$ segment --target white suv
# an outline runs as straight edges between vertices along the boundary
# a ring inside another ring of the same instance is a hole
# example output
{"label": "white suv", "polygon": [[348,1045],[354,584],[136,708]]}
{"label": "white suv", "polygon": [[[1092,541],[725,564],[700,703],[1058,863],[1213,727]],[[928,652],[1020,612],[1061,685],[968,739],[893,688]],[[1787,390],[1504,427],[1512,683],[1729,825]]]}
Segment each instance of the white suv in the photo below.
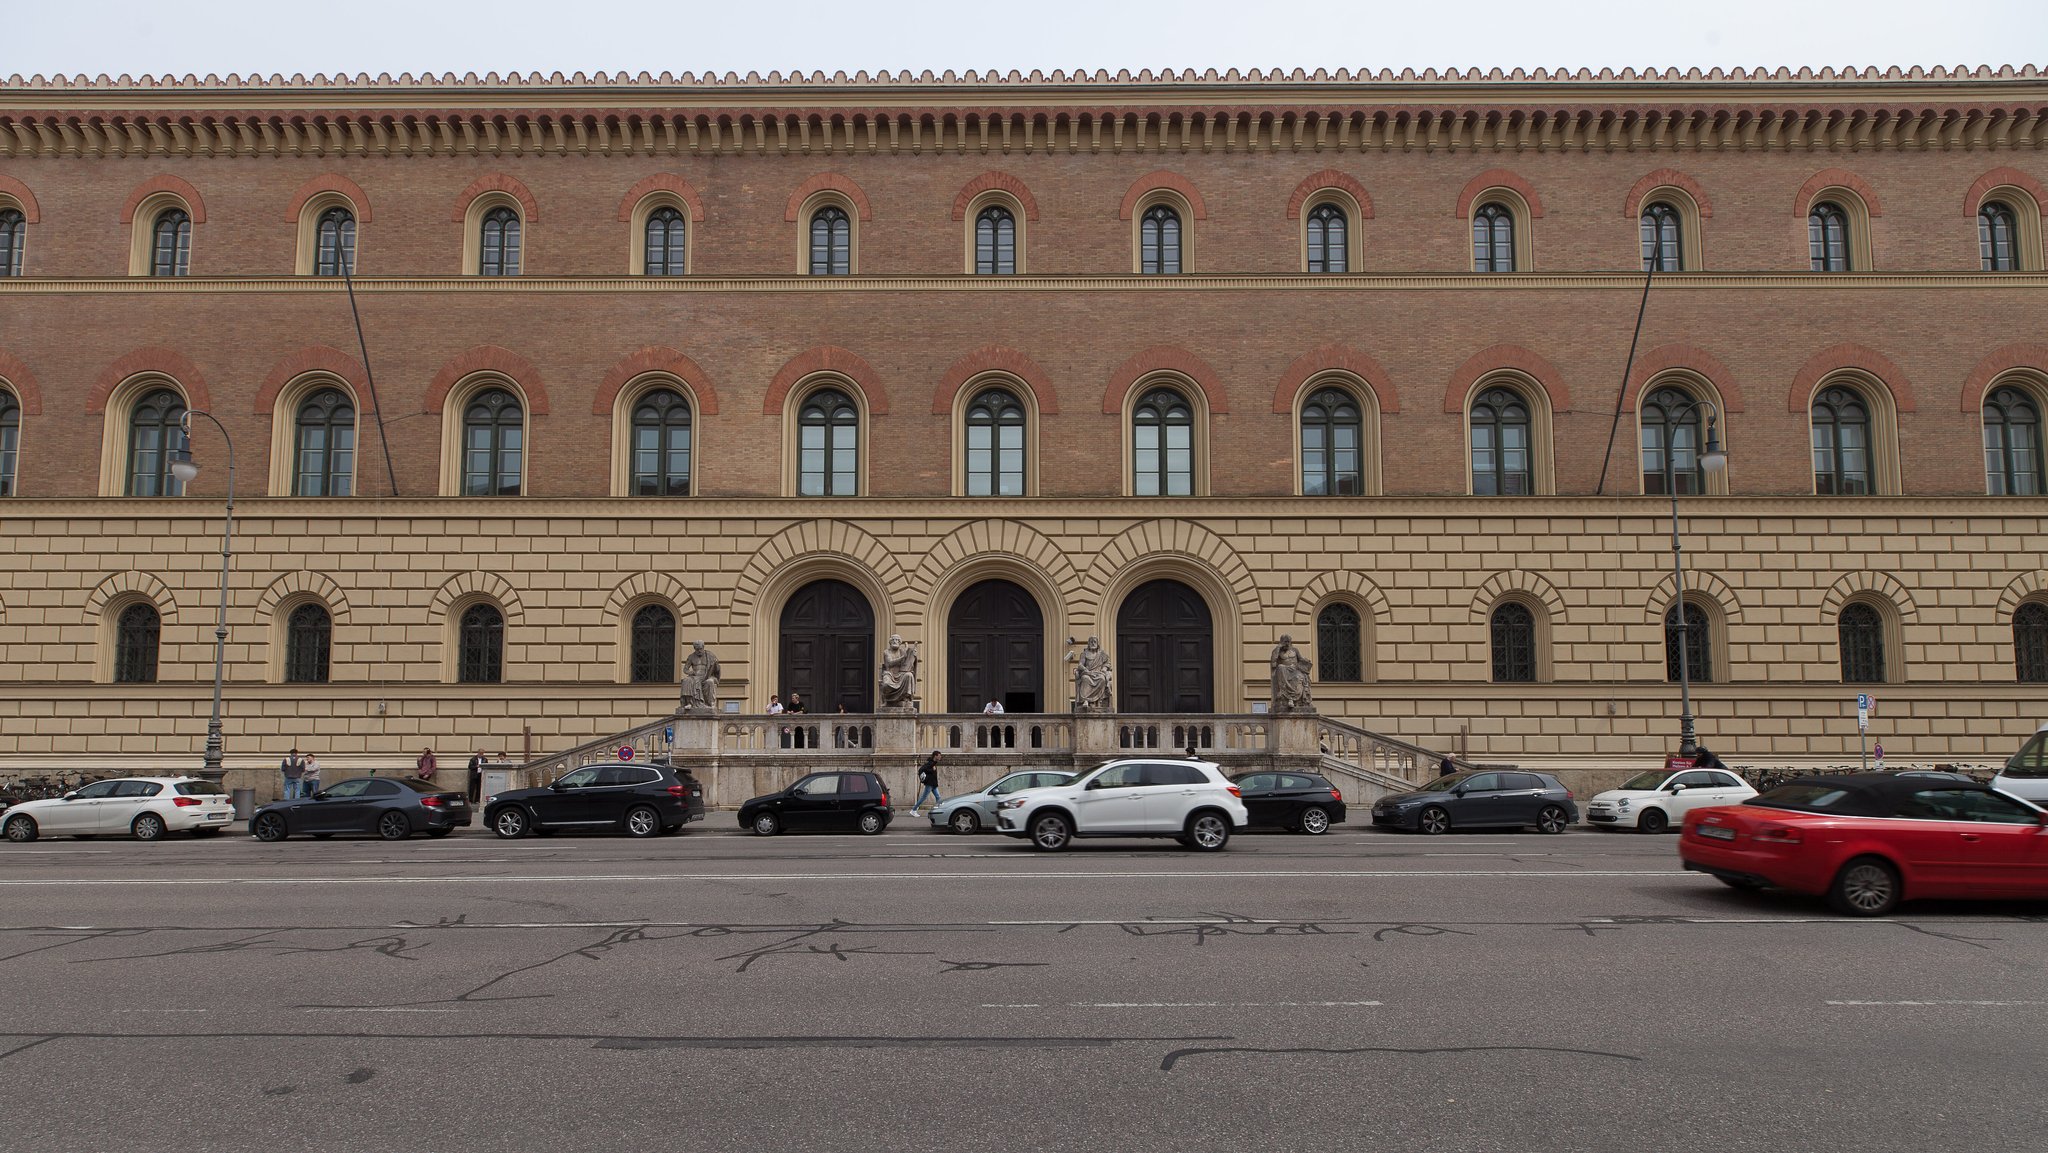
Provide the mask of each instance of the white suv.
{"label": "white suv", "polygon": [[1249,819],[1238,788],[1226,779],[1216,764],[1195,760],[1121,759],[1110,761],[1062,785],[1033,789],[1002,800],[997,808],[998,829],[1007,836],[1028,838],[1036,849],[1047,851],[1065,850],[1076,836],[1170,836],[1199,851],[1217,852],[1226,846],[1233,830],[1244,826]]}

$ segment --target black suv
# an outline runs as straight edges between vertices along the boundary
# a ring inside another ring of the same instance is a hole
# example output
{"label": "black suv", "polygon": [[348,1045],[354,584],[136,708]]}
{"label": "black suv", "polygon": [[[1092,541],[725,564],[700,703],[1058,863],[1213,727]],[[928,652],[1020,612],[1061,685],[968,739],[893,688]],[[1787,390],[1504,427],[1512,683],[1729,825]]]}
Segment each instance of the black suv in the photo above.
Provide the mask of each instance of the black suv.
{"label": "black suv", "polygon": [[484,824],[502,838],[516,838],[529,833],[622,831],[630,837],[648,837],[677,829],[689,821],[705,819],[703,787],[686,771],[660,764],[602,763],[576,767],[546,787],[511,791],[487,797]]}
{"label": "black suv", "polygon": [[739,808],[739,825],[765,837],[786,830],[850,830],[869,835],[883,833],[892,818],[886,786],[874,772],[842,771],[808,774],[783,791],[749,799]]}

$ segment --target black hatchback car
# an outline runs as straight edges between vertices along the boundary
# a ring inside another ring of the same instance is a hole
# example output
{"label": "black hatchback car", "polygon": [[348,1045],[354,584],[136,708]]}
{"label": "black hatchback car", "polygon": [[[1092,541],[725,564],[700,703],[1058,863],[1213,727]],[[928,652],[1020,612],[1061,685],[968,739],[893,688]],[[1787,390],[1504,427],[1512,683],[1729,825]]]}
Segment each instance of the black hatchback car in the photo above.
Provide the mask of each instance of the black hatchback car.
{"label": "black hatchback car", "polygon": [[1280,828],[1315,835],[1326,834],[1332,825],[1344,823],[1346,812],[1341,792],[1330,780],[1318,774],[1290,772],[1252,772],[1230,778],[1241,789],[1241,798],[1249,814],[1248,827]]}
{"label": "black hatchback car", "polygon": [[1572,792],[1550,774],[1503,771],[1467,771],[1447,774],[1414,791],[1381,797],[1372,807],[1373,824],[1436,835],[1457,829],[1534,826],[1544,834],[1560,834],[1579,819]]}
{"label": "black hatchback car", "polygon": [[484,824],[501,838],[515,838],[531,833],[620,831],[631,837],[649,837],[676,830],[691,820],[703,821],[706,809],[703,788],[692,774],[667,765],[622,762],[579,766],[544,787],[509,791],[487,797]]}
{"label": "black hatchback car", "polygon": [[339,781],[307,798],[283,801],[264,806],[253,812],[249,829],[256,839],[272,843],[294,834],[308,834],[320,839],[339,834],[374,834],[388,840],[401,840],[419,831],[438,838],[472,823],[472,811],[463,792],[446,790],[431,782],[413,778],[362,777]]}
{"label": "black hatchback car", "polygon": [[765,837],[784,831],[849,830],[869,835],[883,833],[892,818],[886,787],[876,773],[861,771],[819,772],[803,777],[785,790],[749,799],[738,812],[739,825]]}

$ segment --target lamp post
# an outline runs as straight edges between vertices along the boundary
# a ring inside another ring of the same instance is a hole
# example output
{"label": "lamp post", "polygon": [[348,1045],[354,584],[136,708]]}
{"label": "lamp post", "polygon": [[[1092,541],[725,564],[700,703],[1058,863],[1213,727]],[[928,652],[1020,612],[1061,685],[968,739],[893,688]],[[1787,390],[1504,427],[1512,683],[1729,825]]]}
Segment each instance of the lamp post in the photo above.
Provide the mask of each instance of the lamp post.
{"label": "lamp post", "polygon": [[1673,602],[1678,615],[1679,660],[1678,664],[1681,689],[1681,728],[1680,755],[1694,758],[1698,751],[1690,695],[1688,623],[1690,612],[1685,603],[1685,587],[1681,560],[1682,548],[1679,533],[1678,506],[1673,464],[1675,433],[1699,411],[1704,410],[1706,415],[1704,448],[1699,462],[1706,476],[1715,477],[1725,472],[1727,460],[1716,435],[1717,412],[1706,400],[1693,400],[1677,411],[1684,417],[1667,416],[1666,428],[1671,431],[1663,452],[1663,470],[1665,486],[1671,502],[1671,542],[1675,594]]}
{"label": "lamp post", "polygon": [[204,755],[203,774],[215,780],[223,778],[222,697],[225,641],[227,637],[226,606],[231,554],[235,469],[232,440],[224,426],[208,412],[188,409],[181,423],[183,443],[170,451],[170,472],[183,485],[189,485],[201,472],[190,450],[190,429],[193,416],[205,417],[220,431],[227,449],[227,490],[221,551],[221,566],[216,628],[212,707]]}

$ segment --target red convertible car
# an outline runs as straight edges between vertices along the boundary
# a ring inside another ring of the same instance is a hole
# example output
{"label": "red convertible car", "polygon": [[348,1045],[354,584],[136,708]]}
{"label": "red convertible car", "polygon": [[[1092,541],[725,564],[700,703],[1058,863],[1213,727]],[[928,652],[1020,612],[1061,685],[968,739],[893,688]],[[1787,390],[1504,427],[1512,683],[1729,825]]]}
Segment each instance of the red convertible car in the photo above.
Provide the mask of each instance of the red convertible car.
{"label": "red convertible car", "polygon": [[1796,779],[1740,804],[1694,810],[1685,817],[1679,848],[1686,869],[1710,874],[1736,888],[1750,890],[1773,887],[1826,897],[1835,911],[1852,916],[1882,916],[1904,900],[1923,898],[2048,898],[2048,812],[1979,783],[1903,775],[1869,773]]}

